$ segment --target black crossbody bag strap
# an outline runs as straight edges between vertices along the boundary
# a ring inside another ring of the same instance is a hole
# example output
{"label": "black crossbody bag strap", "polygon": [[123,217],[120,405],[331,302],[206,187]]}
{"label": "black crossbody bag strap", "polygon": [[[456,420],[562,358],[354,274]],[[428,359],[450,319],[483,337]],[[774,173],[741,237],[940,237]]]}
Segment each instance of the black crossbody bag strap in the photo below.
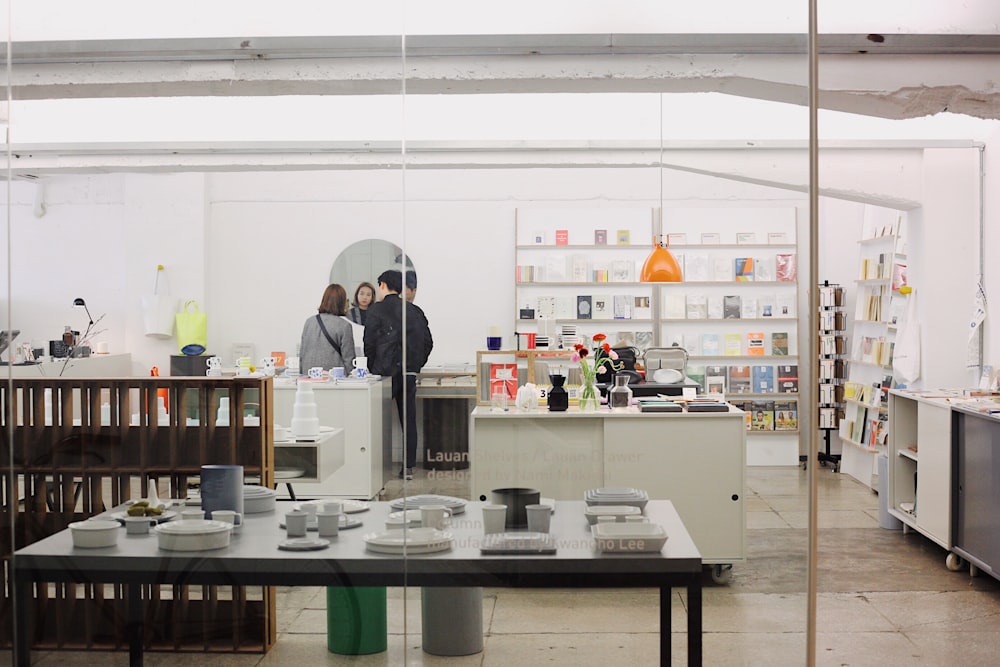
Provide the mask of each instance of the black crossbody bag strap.
{"label": "black crossbody bag strap", "polygon": [[343,358],[343,355],[339,346],[334,340],[326,328],[319,313],[316,316],[317,321],[322,332],[329,342],[333,347],[338,354]]}

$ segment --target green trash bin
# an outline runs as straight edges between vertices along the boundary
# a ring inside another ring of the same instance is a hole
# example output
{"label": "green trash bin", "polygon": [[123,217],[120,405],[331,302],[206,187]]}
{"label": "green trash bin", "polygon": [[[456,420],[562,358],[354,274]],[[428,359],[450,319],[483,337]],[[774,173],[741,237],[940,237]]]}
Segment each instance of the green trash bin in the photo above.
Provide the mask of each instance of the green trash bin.
{"label": "green trash bin", "polygon": [[344,655],[361,655],[387,651],[386,587],[346,587],[327,587],[328,651]]}

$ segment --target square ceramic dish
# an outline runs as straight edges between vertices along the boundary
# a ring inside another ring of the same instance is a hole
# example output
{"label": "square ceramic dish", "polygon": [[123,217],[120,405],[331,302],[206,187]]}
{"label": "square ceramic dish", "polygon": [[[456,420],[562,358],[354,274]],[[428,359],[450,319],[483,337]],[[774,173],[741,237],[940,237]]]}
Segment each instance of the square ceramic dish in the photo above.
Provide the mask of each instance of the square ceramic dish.
{"label": "square ceramic dish", "polygon": [[596,543],[597,549],[602,552],[629,553],[642,553],[657,552],[662,549],[668,537],[665,530],[661,525],[653,523],[609,523],[595,523],[591,529]]}
{"label": "square ceramic dish", "polygon": [[584,513],[587,520],[590,525],[596,524],[599,516],[610,516],[615,517],[616,522],[624,522],[627,516],[642,516],[642,509],[632,505],[592,505],[587,507]]}

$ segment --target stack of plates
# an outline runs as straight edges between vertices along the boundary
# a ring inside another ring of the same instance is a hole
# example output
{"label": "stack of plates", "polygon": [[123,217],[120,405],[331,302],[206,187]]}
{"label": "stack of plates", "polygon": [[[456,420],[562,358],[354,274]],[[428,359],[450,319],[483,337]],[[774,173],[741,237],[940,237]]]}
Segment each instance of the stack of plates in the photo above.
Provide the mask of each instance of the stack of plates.
{"label": "stack of plates", "polygon": [[389,530],[382,532],[366,534],[363,538],[369,551],[391,554],[415,554],[430,553],[451,550],[453,543],[453,535],[449,532],[442,531],[432,528],[421,527],[408,530]]}
{"label": "stack of plates", "polygon": [[[345,514],[341,514],[339,529],[344,530],[358,527],[362,525],[362,521],[348,516]],[[318,521],[314,515],[308,515],[306,523],[306,527],[308,531],[318,531]],[[280,528],[285,529],[286,527],[285,519],[282,519],[279,524]]]}
{"label": "stack of plates", "polygon": [[275,510],[277,493],[273,490],[259,485],[244,485],[244,514],[250,514],[270,512]]}
{"label": "stack of plates", "polygon": [[452,515],[464,513],[467,501],[454,497],[429,494],[423,494],[421,495],[410,496],[393,500],[390,506],[395,510],[414,509],[418,509],[422,506],[431,505],[442,505],[451,510]]}
{"label": "stack of plates", "polygon": [[366,501],[360,501],[348,499],[342,499],[332,497],[300,502],[296,504],[296,509],[306,510],[307,506],[316,505],[317,511],[321,511],[325,503],[340,502],[343,514],[350,514],[363,512],[370,510],[370,503]]}
{"label": "stack of plates", "polygon": [[588,505],[613,505],[638,507],[640,510],[644,509],[649,499],[646,491],[629,487],[607,487],[587,490],[585,494],[585,500]]}

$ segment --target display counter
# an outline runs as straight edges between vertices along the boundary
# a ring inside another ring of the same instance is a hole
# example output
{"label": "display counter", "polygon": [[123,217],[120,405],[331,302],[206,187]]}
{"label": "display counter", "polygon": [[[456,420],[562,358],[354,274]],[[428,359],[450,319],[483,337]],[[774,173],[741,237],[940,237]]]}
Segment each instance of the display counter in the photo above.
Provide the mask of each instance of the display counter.
{"label": "display counter", "polygon": [[[280,481],[293,483],[295,496],[301,499],[319,497],[341,497],[361,499],[373,499],[382,489],[386,479],[392,477],[392,426],[394,417],[391,395],[391,382],[388,378],[366,382],[313,382],[314,395],[321,427],[344,428],[344,459],[342,467],[323,481],[310,483],[289,479]],[[274,419],[276,425],[290,426],[296,391],[295,380],[278,379],[274,383]],[[279,494],[288,497],[288,489],[283,485],[279,487]]]}
{"label": "display counter", "polygon": [[581,500],[586,490],[599,487],[633,487],[646,490],[651,498],[671,500],[687,526],[706,563],[729,563],[745,561],[745,517],[744,488],[746,454],[744,412],[731,406],[728,412],[704,413],[640,413],[636,407],[624,412],[599,411],[583,412],[571,407],[567,412],[550,412],[546,410],[495,412],[481,405],[472,411],[470,433],[471,492],[473,500],[489,500],[493,488],[524,487],[538,489],[543,496],[562,500]]}

